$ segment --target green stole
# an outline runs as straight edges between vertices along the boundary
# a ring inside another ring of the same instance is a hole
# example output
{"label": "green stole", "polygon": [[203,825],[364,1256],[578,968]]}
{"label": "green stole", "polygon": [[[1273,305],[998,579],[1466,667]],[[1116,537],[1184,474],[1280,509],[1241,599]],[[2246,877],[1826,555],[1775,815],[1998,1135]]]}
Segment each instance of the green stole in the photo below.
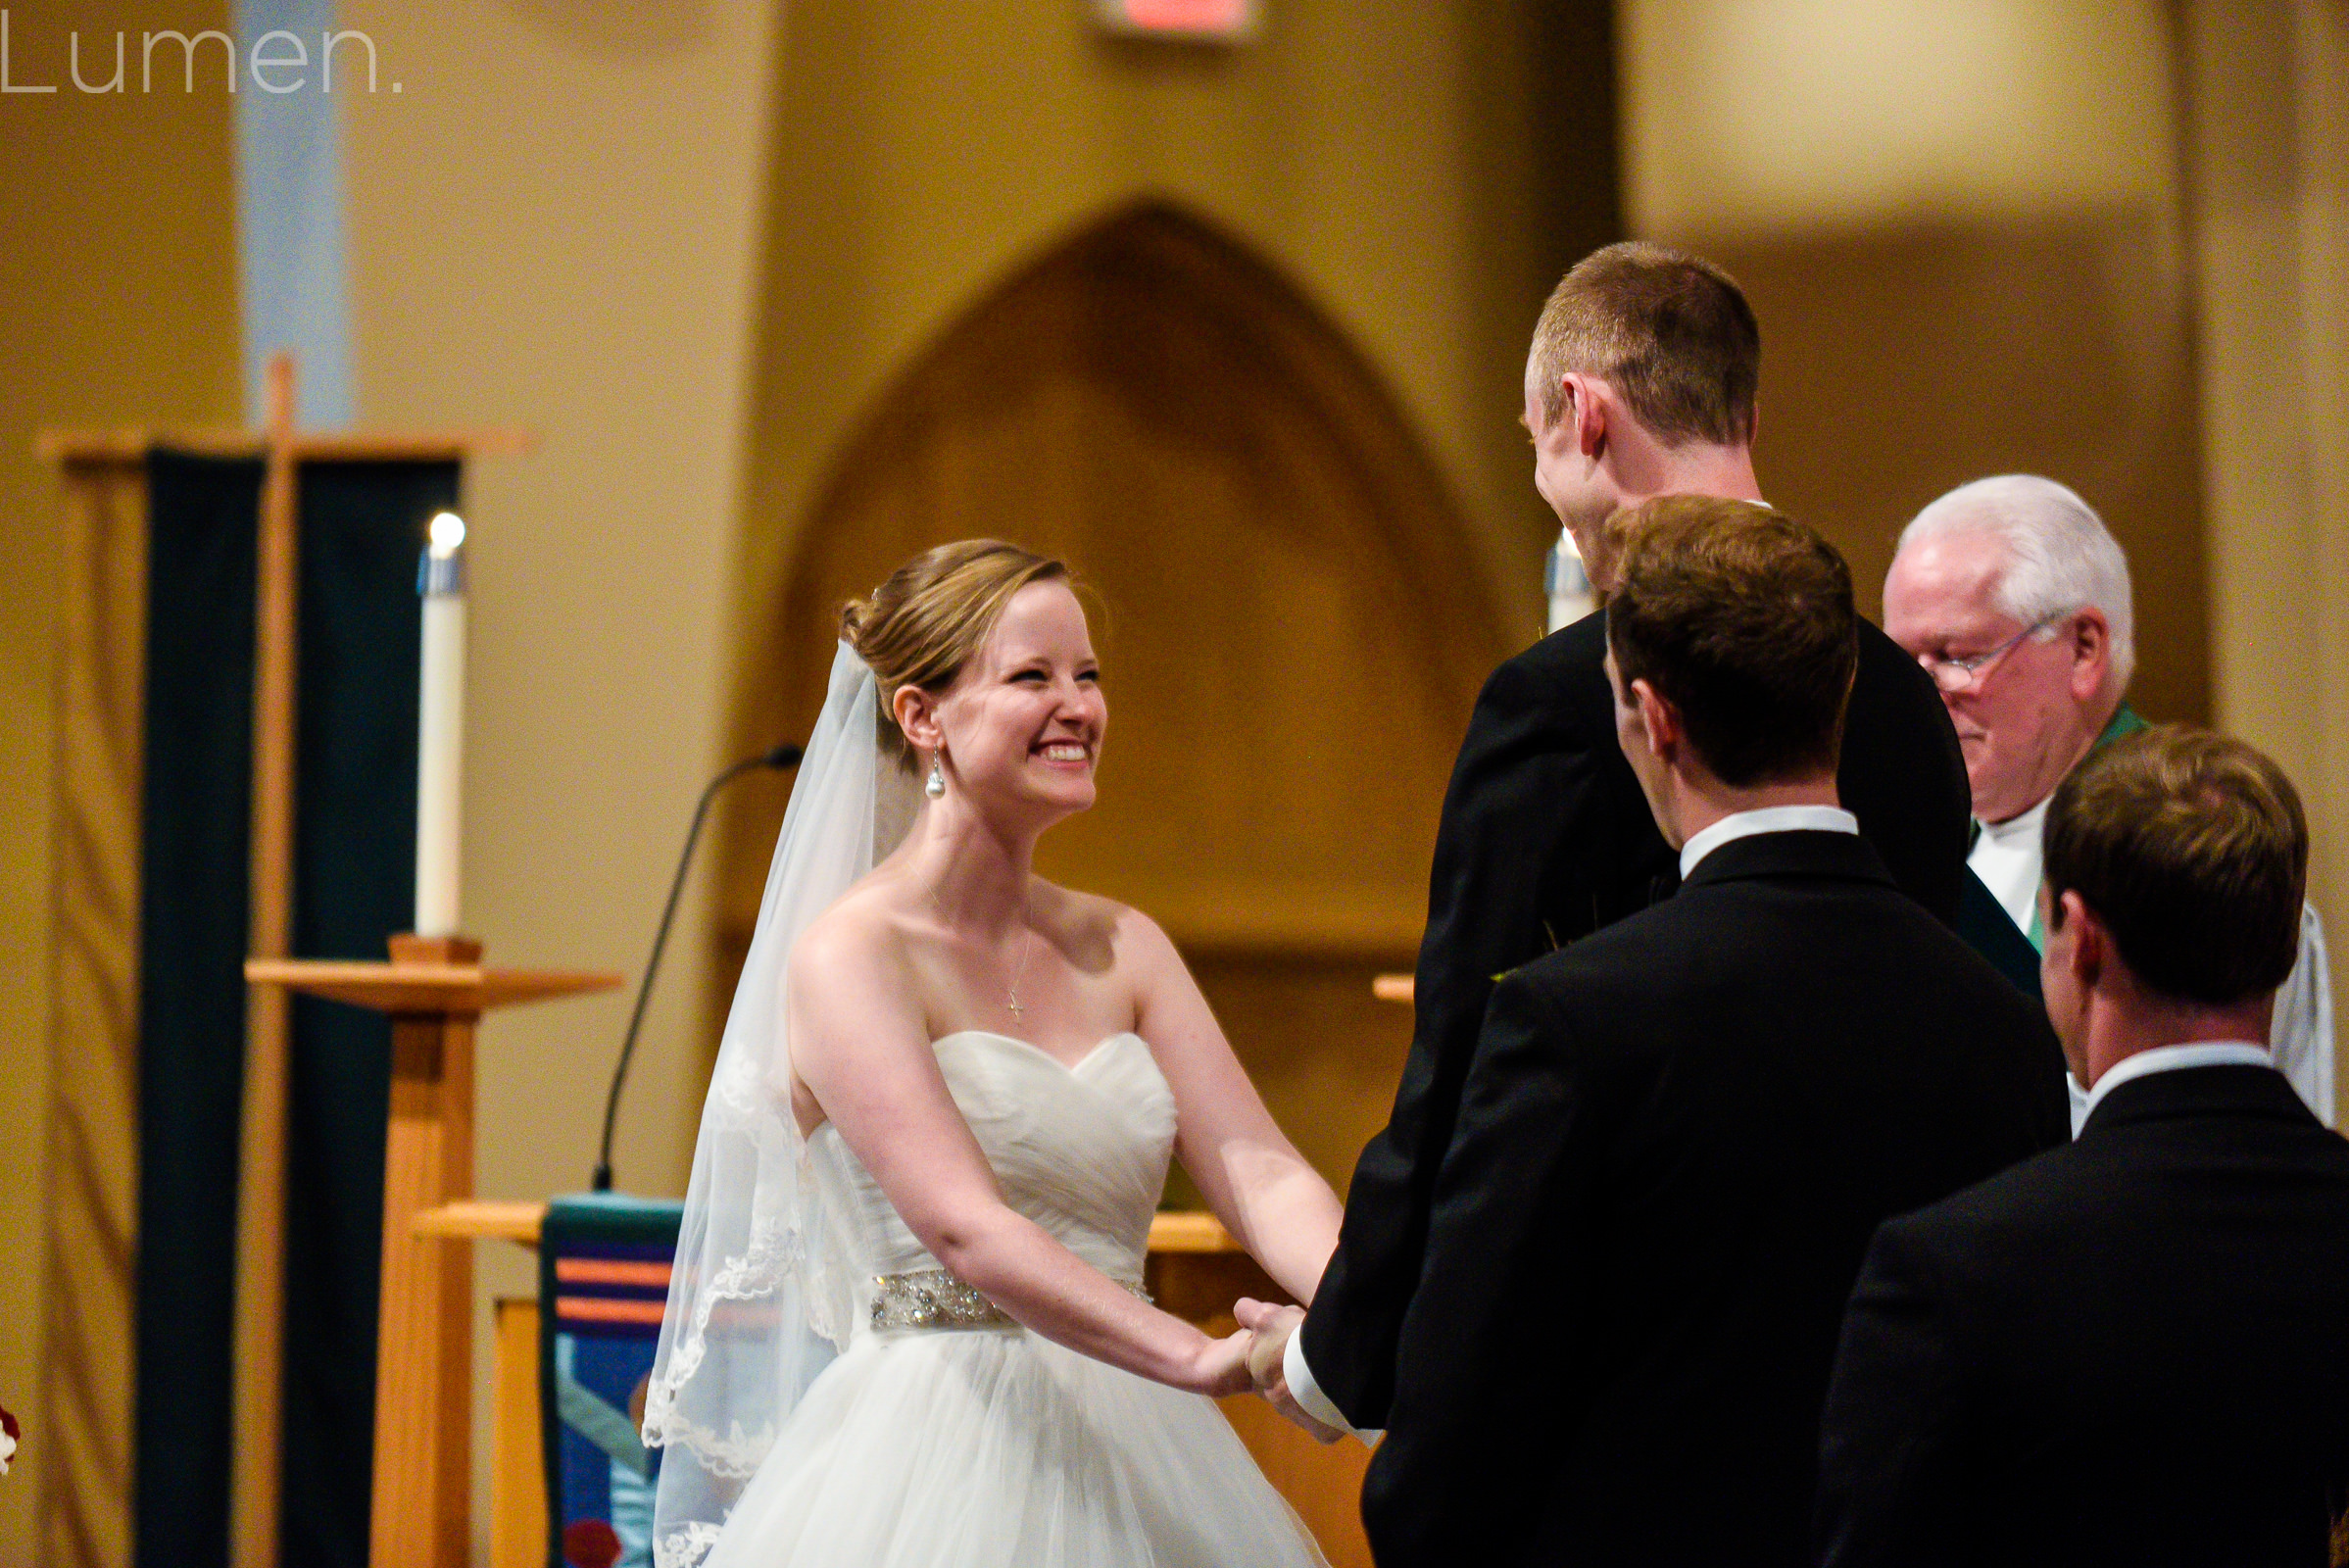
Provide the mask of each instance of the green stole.
{"label": "green stole", "polygon": [[[2085,754],[2091,756],[2125,736],[2148,729],[2150,724],[2125,701]],[[2031,923],[2025,933],[2034,949],[2043,955],[2046,947],[2043,907],[2034,900]]]}

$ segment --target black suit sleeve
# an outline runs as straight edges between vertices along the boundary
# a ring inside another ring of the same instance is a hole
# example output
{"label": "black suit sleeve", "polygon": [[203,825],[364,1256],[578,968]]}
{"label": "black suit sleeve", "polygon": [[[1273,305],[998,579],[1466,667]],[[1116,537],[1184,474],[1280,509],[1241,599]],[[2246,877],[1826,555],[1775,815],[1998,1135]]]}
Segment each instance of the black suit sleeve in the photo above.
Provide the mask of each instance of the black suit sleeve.
{"label": "black suit sleeve", "polygon": [[1848,1305],[1823,1415],[1817,1525],[1818,1556],[1825,1568],[1934,1568],[1975,1560],[1968,1546],[1970,1510],[1961,1438],[1965,1427],[1963,1361],[1954,1343],[1948,1304],[1901,1219],[1879,1228]]}
{"label": "black suit sleeve", "polygon": [[1597,838],[1609,796],[1605,762],[1618,757],[1614,735],[1593,735],[1559,697],[1554,681],[1523,656],[1499,666],[1482,693],[1447,790],[1435,854],[1427,923],[1415,975],[1415,1032],[1389,1124],[1364,1150],[1349,1187],[1342,1235],[1302,1331],[1304,1357],[1322,1391],[1360,1428],[1384,1427],[1393,1391],[1397,1338],[1420,1272],[1433,1186],[1450,1140],[1461,1091],[1495,977],[1551,948],[1542,917],[1542,877],[1562,851]]}
{"label": "black suit sleeve", "polygon": [[1555,1012],[1522,976],[1497,986],[1434,1201],[1424,1271],[1403,1324],[1391,1424],[1368,1471],[1361,1506],[1374,1555],[1383,1568],[1518,1559],[1539,1524],[1526,1500],[1546,1494],[1598,1359],[1589,1304],[1595,1258],[1592,1232],[1600,1141],[1619,1112],[1602,1103]]}

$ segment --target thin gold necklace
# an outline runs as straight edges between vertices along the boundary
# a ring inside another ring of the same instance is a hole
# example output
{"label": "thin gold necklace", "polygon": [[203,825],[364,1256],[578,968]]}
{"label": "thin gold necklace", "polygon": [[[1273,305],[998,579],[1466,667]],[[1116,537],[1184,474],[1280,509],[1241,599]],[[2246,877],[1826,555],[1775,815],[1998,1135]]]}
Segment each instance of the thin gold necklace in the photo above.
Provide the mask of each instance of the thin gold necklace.
{"label": "thin gold necklace", "polygon": [[[1035,940],[1030,929],[1030,905],[1028,897],[1023,894],[1021,931],[1031,935],[1031,941],[1023,946],[1019,963],[1006,990],[1004,1004],[1016,1021],[1024,1022],[1024,1006],[1017,994],[1017,987],[1024,979],[1025,971],[1034,950]],[[943,924],[951,931],[954,929],[938,899],[935,884],[926,886],[925,891]]]}

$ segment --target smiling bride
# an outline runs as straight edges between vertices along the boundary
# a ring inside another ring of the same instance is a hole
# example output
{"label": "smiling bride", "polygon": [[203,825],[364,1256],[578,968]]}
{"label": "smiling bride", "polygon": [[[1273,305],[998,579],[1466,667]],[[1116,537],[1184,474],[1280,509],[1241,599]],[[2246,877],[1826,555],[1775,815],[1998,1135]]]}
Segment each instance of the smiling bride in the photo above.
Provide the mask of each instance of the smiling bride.
{"label": "smiling bride", "polygon": [[[1218,1340],[1150,1304],[1142,1285],[1147,1232],[1172,1155],[1228,1227],[1284,1289],[1308,1301],[1338,1237],[1339,1201],[1270,1118],[1167,936],[1138,911],[1038,879],[1031,858],[1041,833],[1093,804],[1107,711],[1083,612],[1062,564],[997,541],[968,541],[927,551],[846,611],[826,707],[802,764],[710,1092],[644,1432],[663,1452],[654,1540],[660,1568],[807,1565],[1272,1565],[1320,1562],[1320,1554],[1210,1400],[1249,1389],[1245,1333]],[[893,849],[886,823],[911,819]]]}

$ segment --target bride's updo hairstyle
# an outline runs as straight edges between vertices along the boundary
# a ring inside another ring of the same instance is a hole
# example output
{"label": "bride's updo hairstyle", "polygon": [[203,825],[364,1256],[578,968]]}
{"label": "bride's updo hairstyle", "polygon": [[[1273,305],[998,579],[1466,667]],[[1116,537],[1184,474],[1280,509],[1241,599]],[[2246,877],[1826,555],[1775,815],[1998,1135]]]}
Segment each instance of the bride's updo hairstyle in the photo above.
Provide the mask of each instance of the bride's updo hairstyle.
{"label": "bride's updo hairstyle", "polygon": [[918,767],[918,757],[894,720],[894,697],[907,685],[935,696],[944,694],[983,644],[1014,594],[1033,582],[1069,580],[1066,564],[999,540],[981,539],[939,545],[901,565],[865,599],[849,602],[842,610],[841,635],[874,672],[884,723],[880,729],[880,746],[909,771]]}

